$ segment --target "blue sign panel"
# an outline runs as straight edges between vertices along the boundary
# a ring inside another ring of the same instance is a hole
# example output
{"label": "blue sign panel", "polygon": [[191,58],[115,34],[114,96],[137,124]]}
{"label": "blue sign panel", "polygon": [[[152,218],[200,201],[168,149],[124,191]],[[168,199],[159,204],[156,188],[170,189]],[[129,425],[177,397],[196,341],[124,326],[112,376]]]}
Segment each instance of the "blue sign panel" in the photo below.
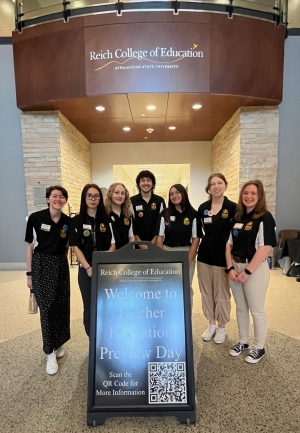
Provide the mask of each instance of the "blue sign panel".
{"label": "blue sign panel", "polygon": [[99,266],[98,275],[96,349],[96,357],[94,406],[110,406],[161,404],[180,404],[187,403],[186,382],[186,363],[182,263],[165,264],[107,264]]}

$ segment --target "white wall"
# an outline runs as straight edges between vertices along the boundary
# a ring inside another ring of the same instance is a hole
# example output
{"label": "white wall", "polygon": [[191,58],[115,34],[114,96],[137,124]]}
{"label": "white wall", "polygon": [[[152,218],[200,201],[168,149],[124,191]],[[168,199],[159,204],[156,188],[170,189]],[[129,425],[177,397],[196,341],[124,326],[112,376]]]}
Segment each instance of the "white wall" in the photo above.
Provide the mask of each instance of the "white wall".
{"label": "white wall", "polygon": [[108,143],[104,144],[92,143],[92,176],[93,182],[97,183],[100,187],[108,187],[113,181],[113,165],[128,164],[190,164],[190,190],[189,197],[192,204],[197,209],[199,204],[207,199],[207,195],[204,190],[206,185],[207,179],[211,172],[211,142],[173,142],[171,143]]}
{"label": "white wall", "polygon": [[284,71],[283,92],[283,100],[279,107],[279,139],[278,162],[277,189],[276,212],[276,221],[278,231],[285,229],[300,229],[300,200],[299,196],[300,180],[300,112],[299,108],[300,100],[300,36],[290,36],[286,39],[285,46]]}
{"label": "white wall", "polygon": [[24,242],[27,210],[22,145],[20,111],[16,106],[16,100],[12,45],[0,45],[0,186],[0,268],[14,268],[14,263],[20,263],[25,262],[26,243]]}

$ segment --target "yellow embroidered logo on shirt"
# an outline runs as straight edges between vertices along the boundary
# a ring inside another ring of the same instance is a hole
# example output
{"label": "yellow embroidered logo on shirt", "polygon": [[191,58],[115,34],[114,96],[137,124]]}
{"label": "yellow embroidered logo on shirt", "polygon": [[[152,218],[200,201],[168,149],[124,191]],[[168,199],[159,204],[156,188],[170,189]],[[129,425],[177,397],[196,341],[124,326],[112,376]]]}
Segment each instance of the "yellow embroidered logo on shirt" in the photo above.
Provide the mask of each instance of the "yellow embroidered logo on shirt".
{"label": "yellow embroidered logo on shirt", "polygon": [[129,221],[125,216],[124,219],[124,225],[128,225],[127,226],[129,225]]}
{"label": "yellow embroidered logo on shirt", "polygon": [[190,223],[190,222],[189,218],[184,218],[183,224],[185,225],[189,225]]}
{"label": "yellow embroidered logo on shirt", "polygon": [[156,203],[152,203],[151,206],[151,210],[156,210],[157,206],[156,207]]}
{"label": "yellow embroidered logo on shirt", "polygon": [[226,209],[224,209],[222,213],[222,218],[228,218],[228,210]]}
{"label": "yellow embroidered logo on shirt", "polygon": [[60,232],[60,236],[61,238],[65,238],[66,236],[66,231],[63,229],[61,229]]}
{"label": "yellow embroidered logo on shirt", "polygon": [[251,222],[248,222],[245,227],[245,230],[251,230],[253,225],[253,224],[252,220]]}
{"label": "yellow embroidered logo on shirt", "polygon": [[106,232],[106,228],[104,224],[102,222],[100,225],[100,232]]}

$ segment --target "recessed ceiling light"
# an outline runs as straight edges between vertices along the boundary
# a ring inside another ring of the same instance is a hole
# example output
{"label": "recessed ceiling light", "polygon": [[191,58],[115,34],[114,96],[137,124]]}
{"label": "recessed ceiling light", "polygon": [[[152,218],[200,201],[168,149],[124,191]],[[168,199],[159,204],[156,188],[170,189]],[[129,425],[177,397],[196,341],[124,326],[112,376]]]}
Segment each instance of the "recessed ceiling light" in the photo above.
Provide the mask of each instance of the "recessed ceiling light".
{"label": "recessed ceiling light", "polygon": [[202,109],[202,105],[198,103],[195,104],[191,107],[196,110],[200,109],[201,107]]}
{"label": "recessed ceiling light", "polygon": [[150,127],[145,130],[149,133],[149,134],[153,132],[154,130],[154,129]]}
{"label": "recessed ceiling light", "polygon": [[96,109],[96,110],[101,112],[105,110],[105,107],[101,106],[97,106]]}
{"label": "recessed ceiling light", "polygon": [[156,108],[156,106],[152,105],[148,105],[146,108],[151,111],[151,110],[155,110]]}
{"label": "recessed ceiling light", "polygon": [[123,130],[126,132],[130,131],[131,128],[127,126],[126,126],[122,128],[124,129]]}
{"label": "recessed ceiling light", "polygon": [[169,126],[169,130],[175,130],[176,128],[176,126]]}
{"label": "recessed ceiling light", "polygon": [[145,136],[144,139],[147,139],[149,137]]}

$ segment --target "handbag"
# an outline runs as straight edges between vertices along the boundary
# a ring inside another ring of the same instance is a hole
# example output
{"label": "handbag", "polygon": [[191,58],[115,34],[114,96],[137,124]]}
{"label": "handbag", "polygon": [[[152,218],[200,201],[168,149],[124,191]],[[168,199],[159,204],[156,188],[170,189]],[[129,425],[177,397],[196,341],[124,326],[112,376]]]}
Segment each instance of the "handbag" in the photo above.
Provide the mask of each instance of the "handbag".
{"label": "handbag", "polygon": [[30,291],[29,304],[28,309],[28,313],[31,314],[36,314],[38,311],[38,306],[34,293]]}

